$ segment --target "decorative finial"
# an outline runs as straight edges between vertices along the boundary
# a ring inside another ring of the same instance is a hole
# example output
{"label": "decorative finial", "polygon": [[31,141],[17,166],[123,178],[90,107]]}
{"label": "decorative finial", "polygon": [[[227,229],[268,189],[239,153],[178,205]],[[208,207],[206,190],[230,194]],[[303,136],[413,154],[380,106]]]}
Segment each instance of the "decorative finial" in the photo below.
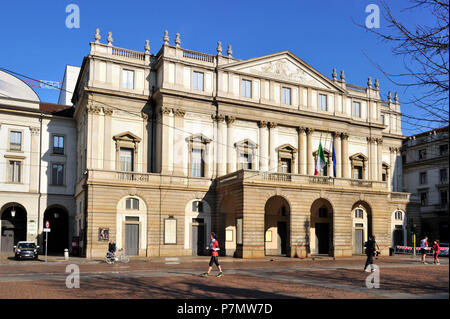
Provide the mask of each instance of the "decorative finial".
{"label": "decorative finial", "polygon": [[388,93],[388,101],[391,102],[392,102],[392,94],[390,90]]}
{"label": "decorative finial", "polygon": [[146,40],[145,43],[145,48],[144,46],[145,52],[146,54],[150,53],[150,49],[149,40]]}
{"label": "decorative finial", "polygon": [[379,83],[378,79],[375,79],[375,89],[379,89]]}
{"label": "decorative finial", "polygon": [[397,103],[398,103],[399,99],[398,94],[396,91],[394,97],[394,102]]}
{"label": "decorative finial", "polygon": [[164,43],[164,45],[168,45],[169,43],[169,37],[168,32],[169,31],[165,30],[163,39]]}
{"label": "decorative finial", "polygon": [[180,47],[181,42],[180,37],[180,33],[176,33],[176,37],[175,41],[176,47]]}
{"label": "decorative finial", "polygon": [[371,77],[368,77],[368,79],[367,84],[370,89],[372,86],[372,81]]}
{"label": "decorative finial", "polygon": [[218,41],[217,44],[217,53],[218,55],[222,55],[222,46],[220,41]]}
{"label": "decorative finial", "polygon": [[228,45],[228,48],[227,53],[229,57],[232,57],[232,46],[230,45]]}
{"label": "decorative finial", "polygon": [[337,77],[336,68],[333,68],[332,76],[333,80],[336,80]]}
{"label": "decorative finial", "polygon": [[112,32],[108,32],[107,43],[108,41],[108,46],[112,46],[112,43],[114,39],[112,37]]}
{"label": "decorative finial", "polygon": [[342,82],[345,82],[345,74],[343,69],[340,74],[340,78]]}
{"label": "decorative finial", "polygon": [[95,43],[99,43],[99,42],[101,38],[100,33],[100,29],[98,28],[96,28],[96,32],[94,37],[95,41]]}

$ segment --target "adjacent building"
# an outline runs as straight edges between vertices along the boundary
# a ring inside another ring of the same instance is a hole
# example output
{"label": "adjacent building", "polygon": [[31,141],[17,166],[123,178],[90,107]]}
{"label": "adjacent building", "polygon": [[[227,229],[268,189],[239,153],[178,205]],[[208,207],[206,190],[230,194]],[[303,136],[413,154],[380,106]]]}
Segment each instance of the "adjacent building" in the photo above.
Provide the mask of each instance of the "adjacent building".
{"label": "adjacent building", "polygon": [[428,236],[431,240],[438,239],[444,242],[449,242],[449,231],[448,227],[449,217],[448,213],[449,189],[449,163],[448,159],[449,151],[449,134],[448,126],[410,136],[404,141],[402,151],[403,173],[405,191],[413,194],[420,200],[420,209],[417,213],[410,216],[411,220],[407,223],[412,227],[416,226],[419,237]]}
{"label": "adjacent building", "polygon": [[[74,220],[74,235],[80,237],[83,254],[88,257],[102,257],[106,251],[108,240],[112,239],[130,255],[149,256],[173,256],[202,254],[211,230],[217,232],[223,255],[259,259],[267,255],[283,255],[299,257],[321,254],[339,257],[363,253],[363,243],[372,232],[385,255],[394,244],[407,242],[406,221],[416,208],[411,203],[409,193],[404,192],[400,151],[404,140],[401,128],[401,113],[397,94],[381,99],[378,80],[369,79],[364,87],[348,83],[343,70],[339,76],[334,69],[330,79],[289,51],[243,60],[235,59],[230,44],[225,54],[219,41],[215,55],[182,48],[179,33],[171,45],[168,33],[164,34],[162,48],[152,54],[147,40],[143,53],[113,46],[112,34],[108,33],[106,45],[102,43],[98,28],[88,56],[84,57],[73,96],[76,145],[72,154],[76,155],[75,190],[76,212]],[[319,145],[328,164],[315,176]]]}
{"label": "adjacent building", "polygon": [[74,109],[65,106],[40,102],[39,97],[26,83],[8,73],[0,71],[0,214],[1,231],[0,251],[10,253],[17,241],[23,240],[36,241],[43,245],[42,231],[45,221],[49,221],[51,230],[48,240],[48,249],[50,253],[62,253],[66,247],[70,250],[70,240],[75,234],[72,221],[75,215],[74,187],[75,185],[76,159],[73,155],[76,150],[76,126],[72,116]]}

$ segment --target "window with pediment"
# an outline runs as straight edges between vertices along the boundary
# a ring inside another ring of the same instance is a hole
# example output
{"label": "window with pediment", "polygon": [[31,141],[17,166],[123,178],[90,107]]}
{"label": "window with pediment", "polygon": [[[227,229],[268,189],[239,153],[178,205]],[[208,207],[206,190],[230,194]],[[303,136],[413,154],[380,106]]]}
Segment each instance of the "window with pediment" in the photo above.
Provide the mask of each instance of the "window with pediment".
{"label": "window with pediment", "polygon": [[196,177],[207,177],[208,173],[208,165],[209,161],[208,159],[209,155],[208,150],[208,145],[212,140],[201,134],[195,134],[188,138],[189,148],[189,176]]}
{"label": "window with pediment", "polygon": [[126,132],[114,136],[113,139],[116,144],[116,170],[125,171],[135,171],[137,167],[136,162],[138,155],[138,146],[141,140],[142,139],[130,132]]}
{"label": "window with pediment", "polygon": [[350,157],[351,166],[352,172],[352,178],[355,179],[365,179],[365,169],[367,165],[368,159],[365,155],[359,153]]}
{"label": "window with pediment", "polygon": [[243,169],[252,170],[256,169],[257,149],[257,144],[246,138],[245,140],[235,143],[237,153],[237,157],[238,169]]}
{"label": "window with pediment", "polygon": [[296,159],[297,149],[291,145],[289,144],[285,144],[280,146],[277,150],[278,154],[278,172],[285,173],[294,173],[294,168],[296,164]]}

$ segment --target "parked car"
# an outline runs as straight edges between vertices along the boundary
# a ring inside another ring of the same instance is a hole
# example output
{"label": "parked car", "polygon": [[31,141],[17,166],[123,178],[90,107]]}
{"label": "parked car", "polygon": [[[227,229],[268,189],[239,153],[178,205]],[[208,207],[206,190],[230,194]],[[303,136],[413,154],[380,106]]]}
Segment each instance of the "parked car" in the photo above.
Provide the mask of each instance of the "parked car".
{"label": "parked car", "polygon": [[38,255],[39,247],[33,242],[23,241],[19,241],[15,247],[14,245],[15,258],[16,260],[25,259],[30,258],[28,259],[33,259],[37,260],[38,259]]}
{"label": "parked car", "polygon": [[439,254],[439,256],[447,256],[448,258],[449,254],[449,243],[447,242],[441,242],[443,243],[439,243],[440,248],[448,248],[445,250],[440,249]]}

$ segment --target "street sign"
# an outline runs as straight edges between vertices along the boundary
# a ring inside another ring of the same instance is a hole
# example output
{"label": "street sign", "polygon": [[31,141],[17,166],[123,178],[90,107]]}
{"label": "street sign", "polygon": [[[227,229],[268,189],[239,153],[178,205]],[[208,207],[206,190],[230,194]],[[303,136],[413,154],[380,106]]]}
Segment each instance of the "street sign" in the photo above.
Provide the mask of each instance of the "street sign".
{"label": "street sign", "polygon": [[43,231],[46,232],[50,232],[50,228],[44,228]]}
{"label": "street sign", "polygon": [[45,224],[45,228],[49,228],[50,226],[49,221],[46,221]]}

